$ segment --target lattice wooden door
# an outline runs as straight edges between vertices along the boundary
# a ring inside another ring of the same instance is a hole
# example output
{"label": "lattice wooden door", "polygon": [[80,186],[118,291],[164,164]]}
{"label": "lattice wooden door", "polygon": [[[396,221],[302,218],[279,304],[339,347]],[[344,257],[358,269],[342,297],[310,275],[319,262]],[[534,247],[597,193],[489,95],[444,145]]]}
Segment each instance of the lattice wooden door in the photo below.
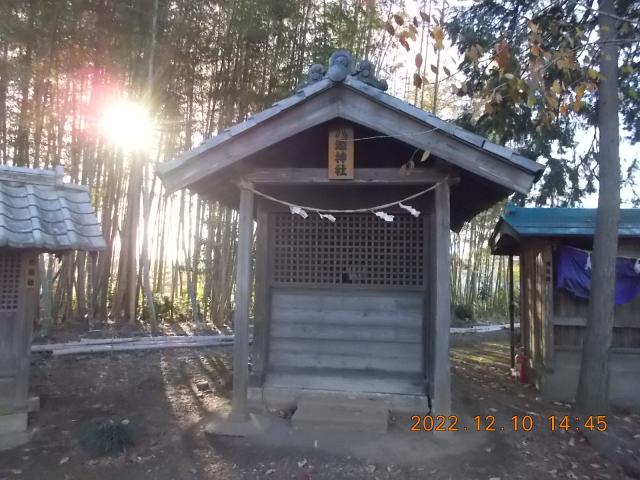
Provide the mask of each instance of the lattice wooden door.
{"label": "lattice wooden door", "polygon": [[415,218],[410,215],[398,214],[392,223],[386,222],[371,214],[337,214],[335,224],[312,213],[307,219],[287,213],[278,213],[273,215],[272,228],[273,254],[272,259],[272,284],[277,285],[333,285],[348,284],[366,286],[422,287],[424,281],[423,260],[424,225],[422,217]]}

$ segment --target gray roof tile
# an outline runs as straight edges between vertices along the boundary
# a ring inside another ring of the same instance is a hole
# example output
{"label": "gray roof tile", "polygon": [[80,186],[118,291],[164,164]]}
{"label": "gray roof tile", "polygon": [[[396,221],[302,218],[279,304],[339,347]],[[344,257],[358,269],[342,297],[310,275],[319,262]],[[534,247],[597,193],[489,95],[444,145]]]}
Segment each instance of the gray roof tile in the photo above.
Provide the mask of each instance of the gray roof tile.
{"label": "gray roof tile", "polygon": [[103,250],[106,246],[97,217],[91,203],[88,189],[75,185],[61,183],[61,176],[52,170],[38,170],[5,166],[0,166],[0,247],[25,248],[47,251],[72,250],[83,250],[92,251]]}

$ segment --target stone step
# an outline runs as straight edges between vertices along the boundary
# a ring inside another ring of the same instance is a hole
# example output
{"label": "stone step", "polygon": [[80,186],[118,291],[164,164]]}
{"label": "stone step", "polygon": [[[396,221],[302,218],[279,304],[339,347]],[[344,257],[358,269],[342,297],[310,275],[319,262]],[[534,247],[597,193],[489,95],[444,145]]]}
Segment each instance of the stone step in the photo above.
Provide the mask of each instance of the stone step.
{"label": "stone step", "polygon": [[387,431],[388,425],[389,409],[387,405],[379,401],[356,399],[358,400],[334,400],[305,398],[298,401],[298,406],[292,418],[292,424],[295,429],[304,429],[343,430],[369,432],[383,433]]}
{"label": "stone step", "polygon": [[20,432],[16,432],[10,433],[0,434],[0,451],[13,449],[22,445],[28,442],[31,438],[31,431],[22,431]]}
{"label": "stone step", "polygon": [[28,420],[28,416],[27,412],[18,412],[5,415],[0,415],[0,434],[11,434],[17,432],[23,432],[27,430]]}

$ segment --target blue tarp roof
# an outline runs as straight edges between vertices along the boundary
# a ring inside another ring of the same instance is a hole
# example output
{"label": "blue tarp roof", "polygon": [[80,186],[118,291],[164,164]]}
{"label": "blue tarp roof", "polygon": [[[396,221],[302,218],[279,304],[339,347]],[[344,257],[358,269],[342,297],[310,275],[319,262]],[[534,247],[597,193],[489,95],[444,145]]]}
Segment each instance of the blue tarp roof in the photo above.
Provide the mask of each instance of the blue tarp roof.
{"label": "blue tarp roof", "polygon": [[[493,253],[498,254],[512,253],[523,238],[535,237],[540,238],[561,237],[590,239],[594,233],[596,209],[580,208],[532,208],[518,207],[509,203],[496,226],[489,242]],[[620,209],[619,237],[635,237],[640,238],[640,209]]]}
{"label": "blue tarp roof", "polygon": [[[508,204],[501,219],[507,223],[521,236],[545,237],[550,236],[592,236],[594,232],[596,209],[580,208],[525,208]],[[620,209],[619,237],[640,237],[640,209]]]}

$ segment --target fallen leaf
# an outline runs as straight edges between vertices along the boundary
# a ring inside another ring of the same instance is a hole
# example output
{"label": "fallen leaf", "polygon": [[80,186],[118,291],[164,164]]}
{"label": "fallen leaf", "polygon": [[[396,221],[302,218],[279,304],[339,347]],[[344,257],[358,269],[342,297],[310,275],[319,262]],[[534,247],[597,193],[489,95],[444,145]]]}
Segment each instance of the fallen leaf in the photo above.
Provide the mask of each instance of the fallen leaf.
{"label": "fallen leaf", "polygon": [[69,457],[64,457],[59,461],[59,465],[62,465],[67,463],[70,459]]}

